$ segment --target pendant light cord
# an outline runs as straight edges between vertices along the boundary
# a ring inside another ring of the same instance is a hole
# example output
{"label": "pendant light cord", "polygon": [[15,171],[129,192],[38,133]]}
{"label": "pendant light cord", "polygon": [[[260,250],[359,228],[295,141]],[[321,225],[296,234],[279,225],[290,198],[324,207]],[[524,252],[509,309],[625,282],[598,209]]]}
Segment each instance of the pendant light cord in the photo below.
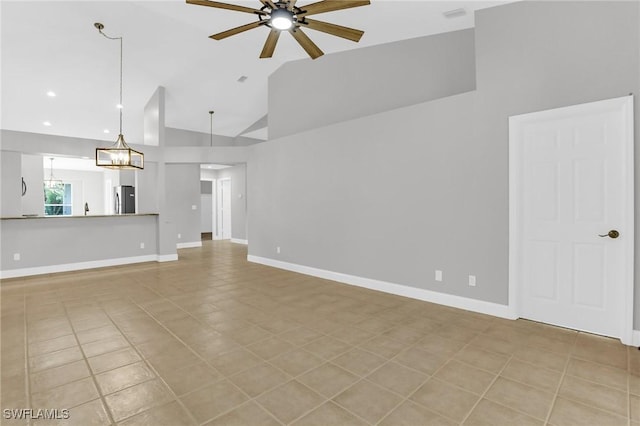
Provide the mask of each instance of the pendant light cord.
{"label": "pendant light cord", "polygon": [[210,144],[212,148],[213,146],[213,120],[212,122],[214,111],[209,111],[210,117]]}
{"label": "pendant light cord", "polygon": [[102,24],[97,23],[93,25],[98,29],[98,30],[101,35],[108,39],[113,40],[120,40],[120,76],[119,99],[119,111],[120,109],[119,118],[119,134],[122,135],[123,107],[123,52],[123,37],[111,37],[107,35],[102,31],[104,27]]}

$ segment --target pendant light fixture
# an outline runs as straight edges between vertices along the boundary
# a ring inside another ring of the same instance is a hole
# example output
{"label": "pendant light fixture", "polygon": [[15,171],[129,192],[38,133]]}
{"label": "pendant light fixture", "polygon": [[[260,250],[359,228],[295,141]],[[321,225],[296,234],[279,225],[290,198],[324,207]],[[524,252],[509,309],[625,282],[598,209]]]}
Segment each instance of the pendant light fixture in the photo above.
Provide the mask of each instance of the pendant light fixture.
{"label": "pendant light fixture", "polygon": [[120,40],[120,95],[118,107],[119,111],[119,134],[115,144],[107,148],[96,148],[96,166],[114,169],[144,169],[144,154],[128,146],[122,133],[122,125],[123,105],[122,101],[123,85],[123,37],[110,37],[103,33],[104,25],[100,23],[93,24],[103,36],[109,40]]}
{"label": "pendant light fixture", "polygon": [[44,181],[44,183],[45,187],[50,189],[62,187],[64,185],[63,184],[62,180],[55,178],[53,172],[53,164],[54,158],[51,157],[50,160],[51,163],[50,168],[50,176],[48,180]]}

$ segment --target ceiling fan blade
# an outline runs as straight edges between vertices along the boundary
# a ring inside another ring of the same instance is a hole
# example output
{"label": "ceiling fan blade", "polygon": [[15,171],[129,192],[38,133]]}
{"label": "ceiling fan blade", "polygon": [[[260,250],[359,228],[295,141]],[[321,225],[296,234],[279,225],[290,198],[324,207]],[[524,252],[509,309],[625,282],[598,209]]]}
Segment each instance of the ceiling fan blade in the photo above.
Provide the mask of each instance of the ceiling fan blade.
{"label": "ceiling fan blade", "polygon": [[294,8],[297,1],[298,0],[289,0],[287,5],[287,9],[290,11],[293,11]]}
{"label": "ceiling fan blade", "polygon": [[273,2],[272,0],[260,0],[261,3],[266,6],[270,7],[272,10],[277,8],[277,7]]}
{"label": "ceiling fan blade", "polygon": [[364,31],[329,23],[305,18],[302,22],[298,22],[302,25],[306,25],[306,27],[314,30],[323,32],[357,42],[359,41],[364,33]]}
{"label": "ceiling fan blade", "polygon": [[324,54],[312,40],[298,27],[289,31],[292,35],[309,55],[312,59],[316,59]]}
{"label": "ceiling fan blade", "polygon": [[278,40],[280,35],[280,31],[273,29],[269,34],[265,43],[263,49],[261,53],[260,58],[270,58],[272,57]]}
{"label": "ceiling fan blade", "polygon": [[260,10],[238,5],[236,5],[214,1],[206,0],[186,0],[187,4],[191,4],[205,6],[224,9],[237,11],[261,15],[266,15],[266,13]]}
{"label": "ceiling fan blade", "polygon": [[264,21],[257,21],[251,23],[240,26],[223,32],[215,34],[209,37],[216,40],[221,40],[228,37],[238,34],[257,27],[263,25]]}
{"label": "ceiling fan blade", "polygon": [[301,7],[301,11],[297,16],[305,16],[339,10],[356,7],[364,6],[370,4],[370,0],[325,0]]}

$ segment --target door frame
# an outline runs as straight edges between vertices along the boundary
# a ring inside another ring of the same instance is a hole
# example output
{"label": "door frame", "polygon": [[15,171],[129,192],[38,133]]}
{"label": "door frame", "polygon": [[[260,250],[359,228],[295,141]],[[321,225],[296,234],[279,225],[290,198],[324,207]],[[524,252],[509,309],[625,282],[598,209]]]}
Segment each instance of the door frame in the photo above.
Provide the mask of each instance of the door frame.
{"label": "door frame", "polygon": [[[219,214],[219,210],[221,210],[223,196],[222,191],[222,186],[224,181],[229,181],[229,198],[231,199],[231,177],[225,177],[223,178],[218,178],[216,182],[216,210],[215,214],[216,220],[216,230],[217,236],[220,240],[224,239],[224,233],[223,224],[224,216]],[[230,227],[232,227],[231,206],[229,204],[229,221]],[[229,233],[229,239],[233,238],[232,237],[232,233],[230,228]]]}
{"label": "door frame", "polygon": [[623,97],[524,114],[509,117],[509,277],[509,309],[515,318],[519,318],[521,313],[521,293],[522,283],[518,281],[522,271],[522,205],[521,199],[523,144],[523,130],[526,124],[542,120],[565,118],[577,114],[606,111],[618,111],[622,114],[624,122],[625,154],[624,174],[626,179],[624,193],[626,204],[624,209],[625,223],[620,225],[630,237],[624,240],[626,257],[624,260],[625,266],[623,274],[625,283],[619,301],[621,305],[620,324],[620,340],[627,345],[633,345],[634,283],[634,244],[635,240],[634,225],[634,130],[633,95]]}

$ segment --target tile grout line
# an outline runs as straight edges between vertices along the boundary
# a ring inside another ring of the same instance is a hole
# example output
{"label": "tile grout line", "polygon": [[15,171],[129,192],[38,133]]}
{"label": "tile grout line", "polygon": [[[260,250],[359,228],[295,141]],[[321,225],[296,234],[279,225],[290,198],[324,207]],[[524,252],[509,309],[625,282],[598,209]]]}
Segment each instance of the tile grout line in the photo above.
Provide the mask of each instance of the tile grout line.
{"label": "tile grout line", "polygon": [[572,346],[571,350],[567,353],[565,363],[562,374],[559,381],[557,386],[551,403],[544,421],[544,425],[549,425],[549,423],[553,410],[555,407],[560,390],[565,379],[567,375],[568,368],[571,360],[571,356],[575,348],[577,340],[578,335],[576,333]]}
{"label": "tile grout line", "polygon": [[[212,418],[207,419],[201,423],[197,420],[191,411],[186,407],[182,401],[169,386],[155,367],[146,361],[146,358],[142,357],[149,365],[151,367],[158,377],[175,397],[178,402],[185,410],[194,419],[196,424],[203,424],[213,420],[230,412],[249,401],[253,400],[253,398],[241,389],[224,374],[212,365],[191,347],[167,327],[158,321],[154,316],[138,303],[134,301],[133,303],[146,313],[150,317],[177,340],[182,343],[185,347],[210,368],[219,373],[223,378],[214,382],[226,381],[241,392],[244,396],[248,398],[246,401],[227,410]],[[137,348],[132,343],[132,346],[137,352]],[[183,397],[195,390],[192,390],[181,397]],[[184,311],[184,309],[176,304],[176,306]],[[200,389],[209,385],[203,385]]]}
{"label": "tile grout line", "polygon": [[[161,380],[164,385],[173,396],[177,402],[193,420],[195,424],[198,424],[197,420],[190,411],[184,405],[180,399],[170,387],[155,368],[148,361],[139,351],[137,347],[133,344],[107,311],[100,306],[100,309],[104,312],[116,329],[120,332],[122,336],[145,364],[153,371],[158,379]],[[159,405],[153,405],[140,412],[121,420],[122,421],[152,409],[161,406]],[[129,301],[141,309],[150,316],[140,305],[128,296],[127,297]],[[153,316],[154,321],[158,322]],[[107,405],[105,400],[105,406]],[[100,392],[101,396],[102,392]]]}
{"label": "tile grout line", "polygon": [[[480,397],[465,416],[460,424],[462,424],[467,421],[467,420],[472,413],[479,404],[485,397],[485,396],[493,386],[500,377],[503,372],[507,367],[513,358],[513,354],[511,354],[501,369],[497,372],[495,376],[491,382],[480,396]],[[533,418],[535,417],[525,414],[529,417]],[[503,405],[502,403],[498,405]],[[519,412],[519,410],[514,410]],[[493,402],[495,401],[490,401]]]}
{"label": "tile grout line", "polygon": [[[115,424],[116,423],[110,408],[106,403],[106,400],[102,393],[95,376],[91,368],[87,357],[76,333],[77,333],[73,323],[70,318],[67,307],[65,303],[61,301],[65,314],[66,318],[70,325],[73,333],[74,338],[83,357],[84,362],[86,367],[87,368],[95,388],[98,393],[99,397],[109,419],[111,424]],[[79,405],[86,403],[91,401],[86,401]]]}
{"label": "tile grout line", "polygon": [[630,385],[631,377],[631,357],[630,355],[631,347],[627,347],[626,353],[627,359],[627,368],[626,372],[627,372],[626,378],[627,396],[627,426],[631,426],[631,404],[632,402]]}
{"label": "tile grout line", "polygon": [[[27,312],[27,298],[26,294],[23,289],[23,322],[24,326],[23,330],[25,342],[25,390],[27,398],[27,403],[29,408],[32,408],[32,403],[30,381],[29,349],[28,329]],[[31,425],[33,419],[29,418],[27,422],[28,425]]]}
{"label": "tile grout line", "polygon": [[[476,337],[475,335],[474,338],[447,357],[444,363],[431,374],[426,374],[421,371],[411,367],[407,367],[410,369],[426,375],[428,377],[423,381],[411,392],[406,396],[400,395],[404,398],[377,422],[377,424],[381,423],[385,419],[393,413],[399,407],[407,401],[418,404],[420,406],[425,408],[429,411],[439,415],[445,418],[449,417],[442,415],[419,403],[410,399],[417,391],[429,381],[434,378],[436,374],[452,360],[456,354],[462,351],[469,346]],[[417,346],[418,342],[422,341],[425,338],[422,338],[417,341],[412,343],[401,351],[388,360],[388,362],[373,370],[368,376],[377,371],[389,362],[394,362],[406,367],[403,363],[395,361],[398,356],[404,352]],[[434,356],[441,356],[445,357],[445,355],[437,354],[427,350],[422,350],[425,352]],[[437,335],[438,337],[450,340],[457,341],[456,339],[451,339]],[[481,334],[482,332],[478,331],[477,335]],[[423,349],[417,348],[419,350]]]}

